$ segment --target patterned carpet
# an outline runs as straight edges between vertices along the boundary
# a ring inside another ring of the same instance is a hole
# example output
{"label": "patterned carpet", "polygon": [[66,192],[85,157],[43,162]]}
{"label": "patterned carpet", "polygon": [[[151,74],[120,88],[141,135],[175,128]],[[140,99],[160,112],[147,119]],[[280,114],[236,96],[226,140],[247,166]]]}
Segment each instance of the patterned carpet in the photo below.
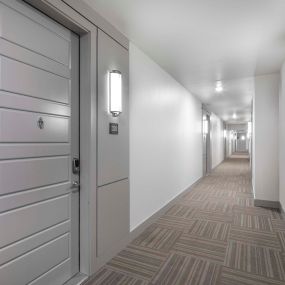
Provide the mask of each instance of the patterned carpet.
{"label": "patterned carpet", "polygon": [[119,285],[159,285],[186,285],[256,285],[285,284],[285,219],[278,211],[254,207],[251,187],[249,165],[248,159],[238,156],[227,160],[223,163],[204,179],[167,211],[165,215],[152,225],[97,273],[90,284]]}

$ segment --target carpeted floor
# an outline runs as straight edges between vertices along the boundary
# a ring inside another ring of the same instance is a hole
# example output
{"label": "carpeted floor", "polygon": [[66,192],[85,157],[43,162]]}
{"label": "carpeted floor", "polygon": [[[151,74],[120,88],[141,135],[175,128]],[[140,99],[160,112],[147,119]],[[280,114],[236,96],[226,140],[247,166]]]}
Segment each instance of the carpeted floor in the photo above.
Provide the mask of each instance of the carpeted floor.
{"label": "carpeted floor", "polygon": [[100,284],[107,285],[141,285],[145,284],[176,285],[209,285],[213,284],[230,285],[256,285],[285,284],[285,219],[278,211],[254,207],[252,194],[248,159],[239,157],[228,159],[204,179],[167,211],[165,215],[152,225],[97,273],[90,285]]}

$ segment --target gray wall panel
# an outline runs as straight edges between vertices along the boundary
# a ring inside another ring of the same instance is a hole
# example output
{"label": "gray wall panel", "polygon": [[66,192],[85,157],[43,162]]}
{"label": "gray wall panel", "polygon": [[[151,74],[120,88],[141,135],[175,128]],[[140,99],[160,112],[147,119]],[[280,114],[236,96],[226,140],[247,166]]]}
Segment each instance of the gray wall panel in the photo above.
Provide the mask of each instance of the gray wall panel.
{"label": "gray wall panel", "polygon": [[[98,36],[98,186],[100,186],[129,177],[129,121],[128,102],[129,98],[128,93],[128,76],[128,51],[100,30]],[[108,80],[109,72],[113,70],[119,70],[122,74],[122,112],[119,117],[112,117],[109,111],[108,84]],[[109,122],[119,123],[119,135],[109,135]]]}
{"label": "gray wall panel", "polygon": [[128,180],[124,180],[114,183],[98,188],[98,249],[97,247],[99,257],[107,253],[111,248],[116,246],[119,242],[128,236],[129,230],[129,184]]}

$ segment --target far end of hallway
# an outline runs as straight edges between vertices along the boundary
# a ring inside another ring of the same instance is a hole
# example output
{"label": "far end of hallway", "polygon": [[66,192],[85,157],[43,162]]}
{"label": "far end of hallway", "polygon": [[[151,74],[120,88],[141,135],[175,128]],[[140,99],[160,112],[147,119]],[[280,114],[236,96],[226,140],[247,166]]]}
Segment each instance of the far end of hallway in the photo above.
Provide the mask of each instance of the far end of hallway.
{"label": "far end of hallway", "polygon": [[146,284],[179,285],[189,284],[194,285],[258,285],[285,284],[285,218],[278,210],[254,207],[251,183],[249,160],[245,154],[235,154],[220,165],[209,175],[205,177],[172,206],[163,216],[149,227],[125,249],[100,270],[88,285],[102,284],[107,285],[142,285]]}

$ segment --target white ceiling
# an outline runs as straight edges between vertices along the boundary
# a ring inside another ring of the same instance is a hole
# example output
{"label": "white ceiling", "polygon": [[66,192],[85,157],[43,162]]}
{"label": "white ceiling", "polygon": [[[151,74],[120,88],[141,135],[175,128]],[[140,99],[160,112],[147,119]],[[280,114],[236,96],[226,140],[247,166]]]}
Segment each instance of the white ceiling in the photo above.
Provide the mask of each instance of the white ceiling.
{"label": "white ceiling", "polygon": [[[285,0],[119,0],[84,0],[159,64],[191,92],[201,99],[205,103],[218,115],[225,120],[231,120],[233,112],[237,112],[237,121],[247,121],[250,117],[251,101],[254,90],[253,76],[263,74],[278,72],[285,57]],[[224,86],[224,92],[220,94],[215,93],[215,84],[216,80],[221,80]]]}

